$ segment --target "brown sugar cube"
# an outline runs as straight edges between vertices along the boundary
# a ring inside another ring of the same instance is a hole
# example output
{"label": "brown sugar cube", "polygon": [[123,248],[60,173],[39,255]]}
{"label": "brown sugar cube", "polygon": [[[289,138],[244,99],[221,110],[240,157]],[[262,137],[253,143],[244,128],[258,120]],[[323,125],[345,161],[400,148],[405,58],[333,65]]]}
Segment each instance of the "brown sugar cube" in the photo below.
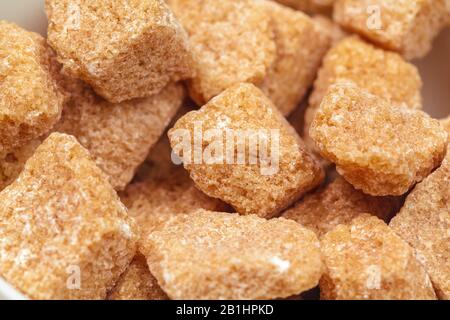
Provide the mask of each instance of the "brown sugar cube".
{"label": "brown sugar cube", "polygon": [[16,181],[0,193],[0,240],[0,273],[5,280],[29,297],[35,299],[103,299],[132,259],[135,253],[135,237],[132,225],[125,208],[108,182],[107,177],[92,161],[88,152],[73,137],[55,132],[49,136],[25,165],[24,170]]}
{"label": "brown sugar cube", "polygon": [[375,95],[388,100],[395,105],[406,105],[411,108],[422,108],[422,99],[421,95],[422,83],[419,73],[416,67],[402,59],[398,54],[378,49],[356,37],[347,37],[334,46],[326,55],[314,85],[314,89],[309,100],[309,106],[305,114],[304,139],[310,148],[317,151],[315,144],[309,136],[310,125],[326,93],[330,86],[342,81],[351,81]]}
{"label": "brown sugar cube", "polygon": [[316,286],[322,274],[323,269],[318,240],[314,233],[294,222],[284,219],[266,220],[253,215],[245,216],[200,210],[188,215],[177,215],[142,241],[142,252],[146,256],[150,269],[165,292],[173,299],[261,299],[284,298],[303,292]]}
{"label": "brown sugar cube", "polygon": [[324,157],[335,164],[338,172],[357,189],[374,196],[401,195],[407,192],[416,183],[421,181],[439,165],[445,156],[447,144],[447,133],[441,126],[438,120],[431,119],[426,113],[400,106],[394,107],[386,101],[352,84],[348,83],[332,86],[325,97],[311,126],[310,134]]}
{"label": "brown sugar cube", "polygon": [[189,83],[189,91],[191,96],[198,104],[202,105],[226,89],[238,83],[245,82],[260,84],[266,76],[270,67],[275,59],[276,51],[270,15],[256,0],[169,0],[168,2],[177,17],[183,25],[189,35],[194,57],[196,61],[196,75]]}
{"label": "brown sugar cube", "polygon": [[337,0],[273,0],[282,4],[293,8],[299,10],[309,13],[326,13],[331,12],[333,3]]}
{"label": "brown sugar cube", "polygon": [[81,82],[68,82],[65,89],[71,92],[71,96],[63,111],[61,120],[55,127],[55,131],[67,133],[75,136],[84,147],[88,149],[99,167],[109,175],[112,186],[117,190],[123,190],[132,179],[136,170],[145,160],[150,149],[158,140],[163,133],[185,98],[185,92],[181,84],[170,84],[158,94],[151,97],[131,100],[117,104],[111,103],[95,95],[92,90]]}
{"label": "brown sugar cube", "polygon": [[46,10],[49,22],[48,41],[58,54],[58,58],[65,68],[72,76],[82,79],[93,87],[98,94],[111,102],[118,103],[128,99],[147,97],[158,93],[169,83],[188,78],[193,74],[191,52],[186,33],[163,0],[80,0],[76,1],[66,0],[46,0]]}
{"label": "brown sugar cube", "polygon": [[173,150],[182,160],[198,188],[213,198],[218,198],[231,205],[241,214],[256,214],[262,217],[273,217],[294,202],[304,194],[321,183],[324,176],[323,170],[306,150],[300,138],[268,98],[252,84],[241,84],[228,89],[197,111],[190,112],[179,120],[169,132],[169,137]]}
{"label": "brown sugar cube", "polygon": [[442,299],[450,300],[450,248],[449,244],[450,236],[450,152],[448,152],[446,158],[440,168],[438,169],[417,186],[410,194],[407,198],[404,206],[400,212],[392,221],[390,225],[396,233],[411,245],[415,249],[419,260],[425,268],[430,276],[437,294]]}
{"label": "brown sugar cube", "polygon": [[47,45],[44,38],[35,33],[26,31],[15,25],[4,21],[0,21],[0,154],[4,155],[12,150],[19,148],[28,142],[48,132],[59,119],[63,103],[63,95],[59,93],[59,89],[56,79],[57,73],[54,53]]}
{"label": "brown sugar cube", "polygon": [[12,183],[19,175],[22,171],[24,167],[26,162],[34,153],[37,148],[42,142],[43,139],[38,138],[26,143],[26,144],[19,148],[13,150],[0,158],[0,191],[2,190]]}
{"label": "brown sugar cube", "polygon": [[134,258],[125,272],[121,276],[116,286],[109,295],[108,300],[168,300],[167,296],[159,286],[156,280],[150,272],[145,258],[142,254],[138,253]]}
{"label": "brown sugar cube", "polygon": [[431,49],[433,40],[441,30],[446,23],[445,4],[446,0],[412,0],[404,1],[382,0],[336,0],[334,7],[334,19],[345,28],[354,32],[358,33],[384,48],[398,52],[403,55],[407,59],[420,58],[426,55]]}
{"label": "brown sugar cube", "polygon": [[293,207],[283,213],[282,218],[291,219],[312,230],[320,237],[333,229],[338,225],[343,224],[348,224],[355,218],[360,216],[364,213],[369,213],[387,222],[393,215],[399,211],[402,203],[401,198],[397,197],[375,197],[367,195],[356,189],[341,177],[337,177],[334,181],[317,191],[306,196]]}
{"label": "brown sugar cube", "polygon": [[329,48],[330,42],[330,37],[307,15],[270,1],[261,1],[260,4],[267,11],[273,22],[275,36],[276,52],[276,57],[274,62],[269,69],[266,77],[260,87],[264,92],[284,115],[290,114],[298,105],[304,97],[312,84],[325,54]]}
{"label": "brown sugar cube", "polygon": [[129,210],[129,215],[133,217],[137,223],[141,232],[146,233],[152,231],[155,225],[159,225],[161,219],[164,220],[165,214],[174,214],[189,213],[200,209],[204,209],[212,211],[224,211],[228,208],[224,203],[217,199],[210,198],[196,188],[187,171],[181,166],[177,166],[172,163],[171,156],[171,149],[167,136],[163,136],[161,140],[152,150],[148,160],[150,163],[145,176],[140,181],[130,184],[126,189],[121,196],[123,202]]}
{"label": "brown sugar cube", "polygon": [[340,225],[324,236],[321,242],[321,248],[327,270],[320,281],[321,299],[332,300],[435,300],[436,298],[430,279],[415,255],[414,250],[380,219],[369,215],[365,215],[353,220],[350,225]]}

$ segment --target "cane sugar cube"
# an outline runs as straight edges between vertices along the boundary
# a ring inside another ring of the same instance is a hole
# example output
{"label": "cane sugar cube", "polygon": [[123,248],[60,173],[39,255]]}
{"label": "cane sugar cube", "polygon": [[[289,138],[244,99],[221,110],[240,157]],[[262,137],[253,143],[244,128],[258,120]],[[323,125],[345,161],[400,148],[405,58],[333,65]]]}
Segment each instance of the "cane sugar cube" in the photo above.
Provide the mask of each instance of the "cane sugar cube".
{"label": "cane sugar cube", "polygon": [[187,35],[163,0],[76,0],[46,0],[46,10],[49,22],[48,33],[49,44],[56,50],[60,61],[71,75],[90,84],[97,93],[108,101],[116,103],[135,98],[147,97],[159,93],[167,84],[191,77],[193,73],[192,66],[193,59]]}
{"label": "cane sugar cube", "polygon": [[267,11],[273,22],[275,36],[276,52],[276,57],[260,87],[264,93],[268,96],[279,110],[285,115],[290,114],[298,105],[304,97],[314,80],[323,58],[330,46],[330,38],[315,21],[302,12],[291,9],[270,1],[262,1],[261,6]]}
{"label": "cane sugar cube", "polygon": [[5,155],[13,150],[21,147],[28,142],[48,132],[59,119],[63,104],[63,96],[59,91],[57,80],[57,63],[53,52],[40,35],[22,29],[16,25],[0,20],[0,154]]}
{"label": "cane sugar cube", "polygon": [[299,10],[309,13],[327,13],[332,10],[333,4],[336,0],[273,0],[282,4],[293,8]]}
{"label": "cane sugar cube", "polygon": [[316,286],[323,272],[323,268],[318,239],[313,232],[292,221],[281,219],[266,220],[253,215],[248,216],[199,210],[200,211],[186,215],[177,215],[172,219],[142,240],[141,249],[147,259],[150,269],[163,289],[171,299],[263,299],[284,298],[301,293]]}
{"label": "cane sugar cube", "polygon": [[196,76],[188,82],[190,95],[200,106],[204,104],[227,88],[242,82],[247,82],[259,84],[263,81],[275,59],[276,53],[273,30],[270,16],[257,0],[169,0],[168,2],[174,13],[188,33],[195,59],[196,71]]}
{"label": "cane sugar cube", "polygon": [[6,154],[0,158],[0,191],[2,190],[12,183],[19,175],[22,171],[24,167],[26,162],[34,153],[37,148],[42,142],[43,139],[38,138],[26,143],[26,144],[19,148],[13,150]]}
{"label": "cane sugar cube", "polygon": [[157,144],[152,150],[147,160],[148,164],[145,175],[140,180],[129,185],[121,195],[122,202],[125,204],[129,211],[129,215],[134,218],[143,234],[150,232],[163,221],[166,214],[186,214],[201,209],[213,211],[224,211],[228,209],[226,205],[220,200],[211,198],[196,188],[194,182],[190,179],[189,175],[182,165],[178,166],[172,163],[170,145],[167,136],[163,136]]}
{"label": "cane sugar cube", "polygon": [[358,33],[384,48],[398,52],[403,55],[406,59],[421,58],[425,56],[431,49],[433,40],[438,34],[447,22],[446,7],[446,0],[403,0],[399,1],[387,0],[336,0],[334,8],[334,19],[345,28],[351,31]]}
{"label": "cane sugar cube", "polygon": [[422,111],[409,109],[404,107],[394,107],[386,101],[352,84],[348,83],[332,86],[325,97],[316,115],[311,127],[310,134],[323,156],[330,161],[336,164],[337,171],[357,189],[374,196],[399,195],[406,193],[409,189],[429,175],[435,168],[439,166],[445,155],[447,146],[447,133],[441,126],[438,120],[432,119]]}
{"label": "cane sugar cube", "polygon": [[422,83],[419,73],[416,67],[405,61],[398,54],[385,51],[365,42],[357,37],[347,37],[334,46],[327,54],[314,85],[314,89],[309,100],[309,106],[305,114],[304,139],[308,146],[314,150],[318,150],[309,135],[310,125],[327,91],[331,85],[344,81],[350,81],[373,94],[389,101],[394,105],[405,105],[411,108],[418,109],[422,108],[422,99],[421,95]]}
{"label": "cane sugar cube", "polygon": [[174,83],[170,84],[158,94],[147,98],[136,99],[114,104],[99,97],[88,87],[79,81],[68,80],[65,86],[67,91],[71,92],[71,96],[63,111],[61,122],[56,125],[55,130],[75,136],[83,146],[89,150],[98,166],[109,175],[112,186],[117,190],[124,190],[133,177],[137,169],[145,160],[150,149],[159,139],[183,102],[185,97],[183,85]]}
{"label": "cane sugar cube", "polygon": [[336,23],[327,16],[325,15],[317,14],[312,17],[315,22],[322,30],[322,32],[325,32],[331,40],[332,47],[338,43],[346,37],[348,36],[348,33],[345,31]]}
{"label": "cane sugar cube", "polygon": [[431,282],[427,274],[415,255],[414,250],[380,219],[367,215],[353,220],[350,225],[340,225],[325,235],[321,242],[321,248],[327,271],[320,281],[321,299],[328,300],[435,300],[436,296]]}
{"label": "cane sugar cube", "polygon": [[440,168],[438,169],[417,186],[408,196],[404,206],[400,212],[392,221],[390,225],[396,233],[411,245],[416,251],[418,258],[427,271],[432,281],[437,294],[440,299],[450,300],[450,248],[449,244],[450,238],[450,152],[448,152],[446,158]]}
{"label": "cane sugar cube", "polygon": [[211,197],[218,198],[231,205],[241,214],[256,214],[262,217],[273,217],[291,204],[304,194],[321,183],[324,176],[323,170],[306,150],[298,135],[272,103],[258,88],[251,84],[239,84],[225,91],[199,110],[191,112],[181,118],[169,132],[169,136],[174,153],[179,156],[198,188]]}
{"label": "cane sugar cube", "polygon": [[375,197],[367,195],[355,188],[341,177],[337,177],[334,181],[317,191],[306,196],[293,207],[283,213],[282,218],[291,219],[312,230],[320,237],[333,229],[340,224],[350,224],[353,219],[359,217],[364,213],[368,213],[377,217],[387,222],[393,215],[399,211],[403,200],[399,197]]}
{"label": "cane sugar cube", "polygon": [[126,271],[121,276],[117,284],[108,297],[108,300],[168,300],[167,296],[159,286],[156,279],[154,277],[150,272],[145,258],[142,254],[138,253],[133,259]]}
{"label": "cane sugar cube", "polygon": [[49,136],[25,165],[24,170],[16,181],[0,193],[0,274],[8,282],[29,297],[35,299],[105,299],[108,291],[112,288],[135,254],[135,237],[132,223],[128,217],[126,209],[109,183],[106,176],[93,162],[88,152],[71,136],[55,133]]}

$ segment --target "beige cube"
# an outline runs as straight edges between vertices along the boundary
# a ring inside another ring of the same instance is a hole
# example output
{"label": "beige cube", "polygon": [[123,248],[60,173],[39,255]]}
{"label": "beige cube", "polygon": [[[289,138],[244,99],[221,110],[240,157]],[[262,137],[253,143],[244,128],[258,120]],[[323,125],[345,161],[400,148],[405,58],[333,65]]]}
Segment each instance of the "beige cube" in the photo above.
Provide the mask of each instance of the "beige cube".
{"label": "beige cube", "polygon": [[231,205],[241,214],[256,214],[263,217],[273,217],[308,191],[320,184],[324,175],[323,170],[306,150],[303,143],[295,131],[266,96],[252,84],[241,84],[228,89],[197,111],[190,112],[179,120],[169,132],[169,136],[174,152],[182,158],[185,167],[200,190],[214,198],[218,198]]}
{"label": "beige cube", "polygon": [[429,277],[421,264],[417,259],[413,249],[382,221],[375,217],[367,215],[353,220],[350,225],[340,225],[325,235],[321,242],[321,247],[327,270],[320,282],[321,299],[336,300],[435,300],[436,296]]}
{"label": "beige cube", "polygon": [[3,278],[27,296],[34,299],[105,299],[108,291],[112,288],[135,254],[135,236],[132,224],[127,215],[126,209],[109,183],[106,176],[92,161],[88,152],[73,137],[62,134],[54,133],[47,138],[27,163],[24,170],[16,181],[0,193],[0,222],[0,273]]}
{"label": "beige cube", "polygon": [[398,215],[391,221],[390,225],[396,233],[411,245],[415,250],[420,261],[423,265],[430,276],[439,298],[449,300],[450,296],[450,246],[449,246],[450,234],[450,152],[448,152],[446,158],[440,168],[435,171],[416,187],[407,198],[404,206]]}
{"label": "beige cube", "polygon": [[439,165],[445,156],[447,145],[447,134],[438,121],[431,118],[424,112],[403,107],[393,107],[390,103],[352,84],[348,83],[332,86],[325,97],[312,124],[310,133],[321,153],[324,157],[335,164],[338,172],[357,189],[374,196],[401,195],[405,193],[418,182],[422,181],[426,177]]}
{"label": "beige cube", "polygon": [[133,177],[137,169],[145,160],[150,149],[159,139],[183,102],[185,97],[185,91],[182,84],[171,83],[158,94],[147,98],[136,99],[120,103],[111,103],[97,96],[90,88],[80,81],[66,78],[64,86],[70,94],[70,98],[65,106],[60,122],[55,126],[54,130],[75,136],[83,146],[89,150],[98,166],[109,175],[112,186],[117,190],[124,190]]}
{"label": "beige cube", "polygon": [[15,149],[20,148],[29,141],[39,137],[49,131],[55,123],[59,120],[63,106],[63,96],[59,91],[57,79],[58,75],[58,66],[53,51],[47,45],[45,39],[35,33],[26,31],[11,23],[0,21],[0,158]]}
{"label": "beige cube", "polygon": [[46,0],[46,10],[49,22],[48,33],[49,43],[56,51],[65,68],[72,76],[82,79],[93,87],[96,92],[107,100],[116,103],[135,98],[147,97],[159,93],[168,83],[192,77],[192,56],[186,33],[163,0]]}
{"label": "beige cube", "polygon": [[387,49],[401,53],[407,59],[420,58],[426,55],[431,49],[433,40],[445,25],[448,20],[447,9],[447,0],[403,0],[399,1],[387,0],[336,0],[334,8],[334,19],[345,28],[362,35],[377,44]]}

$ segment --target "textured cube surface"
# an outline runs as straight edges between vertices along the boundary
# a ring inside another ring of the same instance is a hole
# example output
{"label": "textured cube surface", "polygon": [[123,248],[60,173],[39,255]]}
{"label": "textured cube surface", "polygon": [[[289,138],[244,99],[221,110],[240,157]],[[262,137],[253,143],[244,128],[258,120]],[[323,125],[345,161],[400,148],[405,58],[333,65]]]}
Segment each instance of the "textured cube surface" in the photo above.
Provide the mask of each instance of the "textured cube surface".
{"label": "textured cube surface", "polygon": [[334,19],[344,27],[360,34],[374,42],[388,49],[396,51],[404,55],[407,59],[420,58],[426,55],[431,49],[433,40],[446,23],[446,0],[402,0],[398,1],[386,0],[336,0],[334,8]]}
{"label": "textured cube surface", "polygon": [[321,105],[312,124],[310,132],[312,138],[316,143],[322,155],[327,159],[336,164],[337,170],[342,176],[356,188],[368,194],[381,196],[386,195],[400,195],[405,193],[416,183],[421,181],[439,165],[445,156],[447,144],[447,134],[437,120],[432,119],[422,111],[409,109],[401,106],[393,108],[389,103],[352,84],[339,84],[330,88]]}
{"label": "textured cube surface", "polygon": [[226,89],[240,82],[249,82],[257,84],[261,83],[275,59],[276,52],[273,32],[269,15],[257,1],[249,0],[168,0],[169,4],[189,35],[197,67],[197,75],[190,82],[189,89],[191,96],[200,106]]}
{"label": "textured cube surface", "polygon": [[326,52],[329,47],[331,38],[311,18],[299,11],[295,11],[291,9],[270,1],[262,1],[261,4],[272,19],[274,28],[276,51],[276,57],[268,72],[264,81],[260,87],[282,113],[286,115],[292,112],[304,97],[315,78],[318,69]]}
{"label": "textured cube surface", "polygon": [[[445,129],[446,129],[449,134],[450,135],[450,116],[449,116],[446,118],[441,120],[441,123]],[[449,135],[449,139],[450,137]]]}
{"label": "textured cube surface", "polygon": [[317,14],[313,16],[313,19],[316,23],[322,30],[322,32],[324,32],[328,35],[331,40],[331,44],[334,46],[336,44],[348,35],[349,34],[345,31],[336,23],[327,16],[325,15]]}
{"label": "textured cube surface", "polygon": [[213,211],[222,211],[226,209],[226,205],[220,200],[211,198],[206,195],[197,189],[186,170],[181,166],[177,166],[172,163],[171,156],[171,149],[167,137],[163,136],[156,146],[152,150],[148,159],[148,166],[144,177],[137,182],[130,184],[126,189],[121,196],[122,201],[127,207],[130,215],[136,220],[140,230],[143,234],[151,232],[156,224],[159,224],[160,219],[165,219],[161,214],[171,214],[188,213],[201,209],[205,209]]}
{"label": "textured cube surface", "polygon": [[76,1],[66,0],[46,0],[46,9],[49,22],[48,35],[49,43],[57,51],[59,60],[74,77],[80,78],[92,86],[97,93],[111,102],[121,102],[125,100],[150,96],[159,92],[169,83],[190,77],[192,73],[192,58],[186,33],[163,0],[80,0]]}
{"label": "textured cube surface", "polygon": [[15,149],[20,148],[29,141],[47,133],[58,120],[62,111],[63,97],[59,92],[57,81],[57,66],[53,51],[47,45],[44,38],[37,34],[26,31],[11,23],[0,21],[0,157]]}
{"label": "textured cube surface", "polygon": [[46,139],[26,165],[24,170],[16,181],[0,193],[0,270],[0,274],[10,283],[29,297],[36,299],[104,299],[120,275],[125,270],[135,253],[135,237],[125,208],[108,182],[106,176],[94,163],[87,152],[73,137],[55,133]]}
{"label": "textured cube surface", "polygon": [[323,237],[321,244],[322,252],[324,256],[327,271],[320,281],[321,299],[353,300],[370,299],[378,300],[413,299],[421,300],[436,299],[432,284],[427,274],[417,259],[412,248],[382,221],[374,217],[365,216],[354,219],[351,225],[340,225]]}
{"label": "textured cube surface", "polygon": [[404,206],[400,212],[393,220],[390,225],[396,233],[411,245],[416,251],[418,258],[429,274],[438,295],[442,299],[450,300],[450,246],[449,246],[450,234],[450,152],[448,152],[442,166],[422,182],[418,184],[408,197]]}
{"label": "textured cube surface", "polygon": [[310,229],[316,232],[319,237],[330,231],[340,224],[349,224],[353,219],[358,217],[365,213],[369,213],[378,217],[387,222],[393,215],[399,211],[402,203],[401,198],[397,197],[375,197],[367,195],[356,189],[341,177],[337,177],[335,181],[315,192],[306,196],[293,207],[283,213],[282,217],[293,220]]}
{"label": "textured cube surface", "polygon": [[327,53],[314,85],[314,89],[309,100],[309,106],[305,115],[304,139],[308,146],[316,150],[315,143],[309,138],[309,131],[311,123],[330,85],[343,81],[351,81],[375,95],[388,100],[394,105],[406,105],[411,108],[422,108],[421,92],[422,82],[417,68],[403,60],[398,54],[385,51],[365,42],[357,37],[348,37],[337,44]]}
{"label": "textured cube surface", "polygon": [[282,298],[303,292],[317,285],[323,269],[318,240],[314,233],[292,221],[281,219],[266,220],[255,216],[240,216],[233,214],[208,212],[201,210],[189,215],[177,215],[143,240],[142,247],[151,271],[170,298],[175,299],[261,299]]}
{"label": "textured cube surface", "polygon": [[333,4],[336,0],[273,0],[282,4],[305,12],[312,13],[323,13],[331,11]]}
{"label": "textured cube surface", "polygon": [[158,285],[157,281],[150,272],[144,256],[138,253],[134,258],[125,272],[121,276],[117,284],[108,297],[109,300],[168,300],[167,296]]}
{"label": "textured cube surface", "polygon": [[[199,110],[191,112],[181,118],[169,132],[172,148],[185,159],[184,165],[199,188],[209,196],[220,199],[231,205],[241,214],[257,214],[263,217],[272,217],[291,204],[306,192],[319,185],[323,178],[323,171],[307,151],[297,134],[271,102],[261,91],[251,84],[240,84],[225,91]],[[187,150],[185,155],[179,147]]]}
{"label": "textured cube surface", "polygon": [[90,151],[98,166],[110,176],[110,182],[116,190],[123,190],[131,180],[138,166],[145,160],[150,149],[158,140],[183,102],[185,94],[182,84],[170,84],[158,94],[148,98],[136,99],[116,104],[110,103],[94,94],[92,90],[81,82],[68,79],[65,84],[66,90],[72,94],[64,109],[61,121],[56,126],[54,130],[74,135],[84,147]]}
{"label": "textured cube surface", "polygon": [[26,162],[34,153],[37,147],[42,143],[42,139],[35,139],[23,145],[23,146],[13,150],[8,153],[0,159],[0,191],[2,190],[14,181],[19,175],[22,171],[24,167]]}

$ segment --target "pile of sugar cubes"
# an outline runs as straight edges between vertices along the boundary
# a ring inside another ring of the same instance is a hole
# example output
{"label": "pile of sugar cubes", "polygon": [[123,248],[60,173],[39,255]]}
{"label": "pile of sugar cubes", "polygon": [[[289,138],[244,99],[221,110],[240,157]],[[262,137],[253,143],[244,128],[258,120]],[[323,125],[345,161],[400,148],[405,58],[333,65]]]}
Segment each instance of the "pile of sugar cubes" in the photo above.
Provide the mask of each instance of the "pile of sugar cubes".
{"label": "pile of sugar cubes", "polygon": [[0,21],[0,251],[0,276],[25,296],[32,299],[293,299],[303,299],[306,292],[320,292],[320,299],[450,299],[450,155],[448,151],[450,119],[435,120],[422,111],[421,76],[409,60],[427,55],[437,34],[450,24],[450,5],[444,0],[276,0],[46,0],[48,39],[6,21]]}

